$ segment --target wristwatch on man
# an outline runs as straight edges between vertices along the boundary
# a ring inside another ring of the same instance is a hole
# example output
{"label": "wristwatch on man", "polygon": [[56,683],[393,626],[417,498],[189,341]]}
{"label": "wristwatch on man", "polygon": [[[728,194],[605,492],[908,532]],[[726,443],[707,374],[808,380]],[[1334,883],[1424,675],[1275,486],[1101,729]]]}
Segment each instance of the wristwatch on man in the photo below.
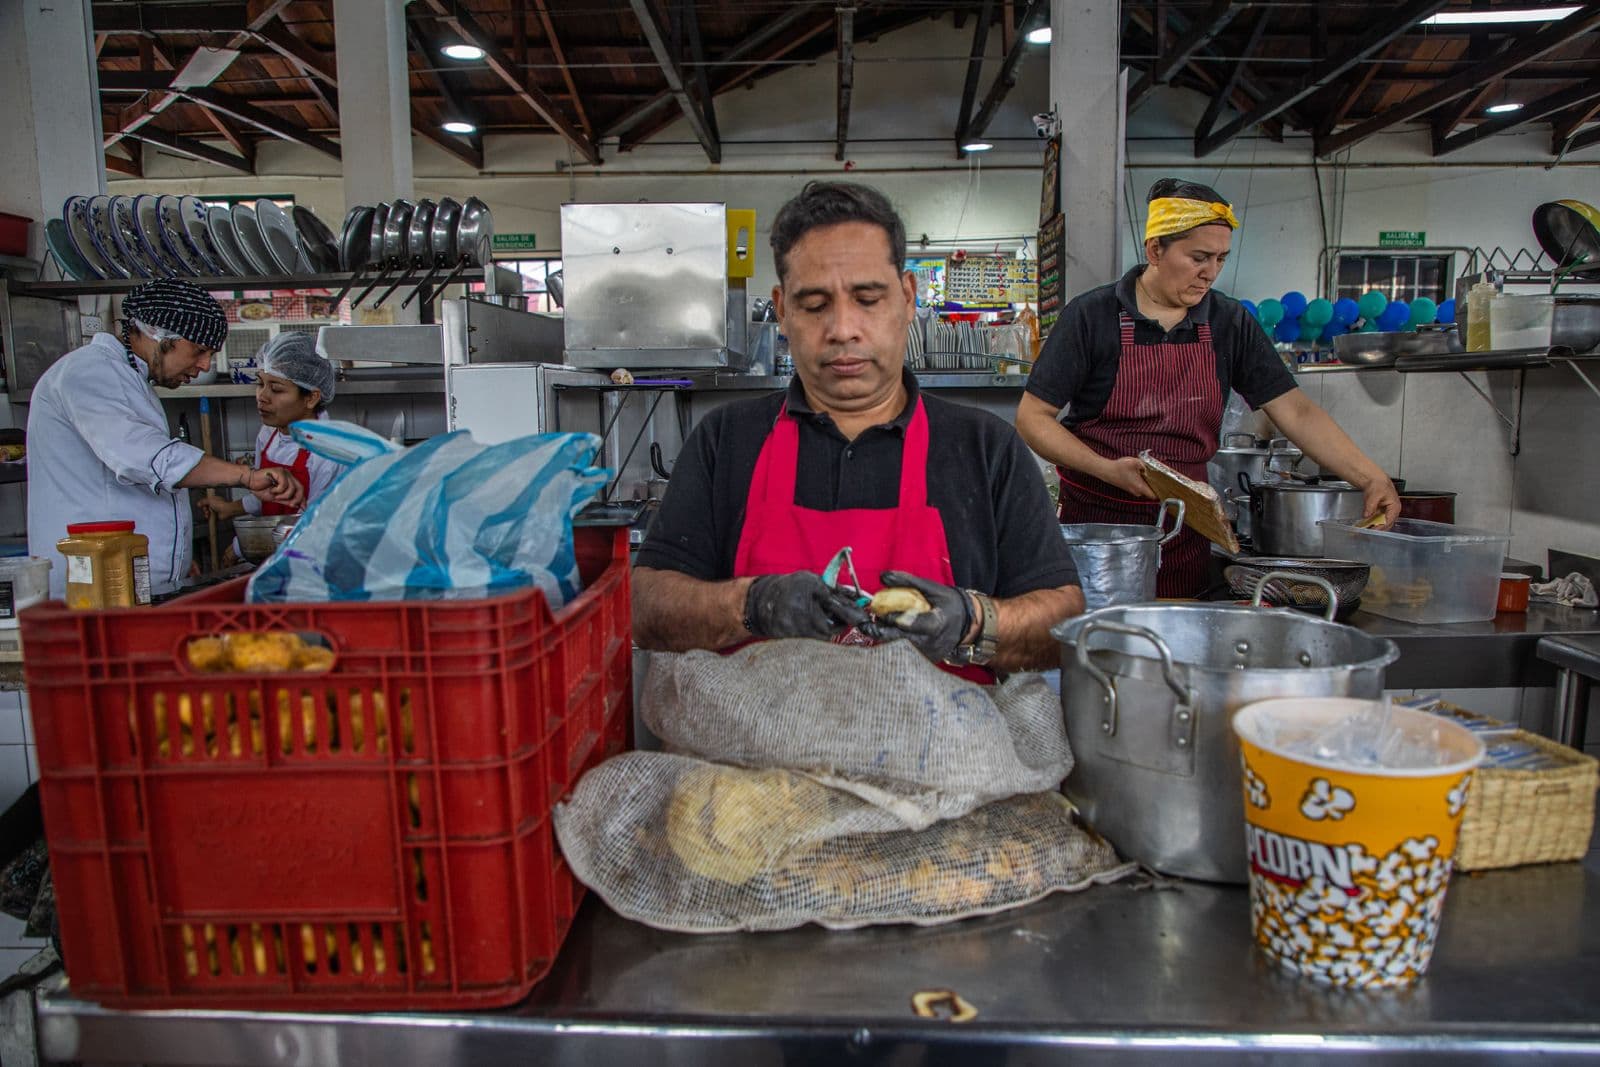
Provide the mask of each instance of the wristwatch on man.
{"label": "wristwatch on man", "polygon": [[998,615],[994,599],[987,595],[971,589],[965,591],[975,602],[980,620],[980,630],[972,643],[959,645],[951,662],[959,664],[986,665],[993,660],[998,650]]}

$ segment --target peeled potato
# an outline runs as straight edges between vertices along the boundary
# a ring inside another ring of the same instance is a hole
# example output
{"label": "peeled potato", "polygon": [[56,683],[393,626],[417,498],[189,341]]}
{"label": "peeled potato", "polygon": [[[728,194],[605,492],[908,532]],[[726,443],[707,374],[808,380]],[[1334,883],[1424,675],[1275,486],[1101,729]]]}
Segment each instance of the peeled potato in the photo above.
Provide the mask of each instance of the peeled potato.
{"label": "peeled potato", "polygon": [[296,651],[294,659],[294,670],[308,672],[325,672],[333,666],[335,656],[331,649],[318,646],[304,646]]}
{"label": "peeled potato", "polygon": [[277,673],[294,669],[296,653],[304,646],[296,633],[233,633],[225,637],[230,662],[235,671],[254,673]]}
{"label": "peeled potato", "polygon": [[932,610],[930,602],[917,589],[906,587],[892,587],[881,590],[873,596],[869,605],[869,611],[874,615],[880,617],[895,616],[897,622],[902,624],[910,622],[921,615]]}
{"label": "peeled potato", "polygon": [[678,782],[668,808],[667,841],[683,866],[698,876],[737,885],[750,881],[780,855],[794,835],[825,812],[825,790],[807,780],[782,770],[755,771],[707,766],[691,771]]}
{"label": "peeled potato", "polygon": [[226,670],[228,665],[226,651],[222,639],[215,637],[194,638],[188,642],[186,652],[189,665],[195,670],[203,672],[217,672]]}

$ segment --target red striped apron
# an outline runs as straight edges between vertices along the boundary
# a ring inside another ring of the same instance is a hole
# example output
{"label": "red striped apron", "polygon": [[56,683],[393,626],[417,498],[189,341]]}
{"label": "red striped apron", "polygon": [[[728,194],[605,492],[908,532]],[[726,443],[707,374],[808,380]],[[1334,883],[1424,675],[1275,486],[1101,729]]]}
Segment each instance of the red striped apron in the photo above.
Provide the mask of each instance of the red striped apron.
{"label": "red striped apron", "polygon": [[[1113,389],[1101,413],[1072,428],[1073,433],[1099,455],[1110,460],[1135,455],[1144,450],[1189,477],[1204,483],[1207,479],[1206,464],[1218,448],[1224,406],[1209,323],[1200,321],[1195,342],[1142,345],[1134,341],[1134,322],[1125,310],[1119,310],[1120,358]],[[1084,473],[1058,468],[1061,479],[1059,515],[1062,523],[1157,524],[1159,502],[1130,498],[1123,490]],[[1187,527],[1163,548],[1156,592],[1160,597],[1191,597],[1205,591],[1210,565],[1209,541]]]}

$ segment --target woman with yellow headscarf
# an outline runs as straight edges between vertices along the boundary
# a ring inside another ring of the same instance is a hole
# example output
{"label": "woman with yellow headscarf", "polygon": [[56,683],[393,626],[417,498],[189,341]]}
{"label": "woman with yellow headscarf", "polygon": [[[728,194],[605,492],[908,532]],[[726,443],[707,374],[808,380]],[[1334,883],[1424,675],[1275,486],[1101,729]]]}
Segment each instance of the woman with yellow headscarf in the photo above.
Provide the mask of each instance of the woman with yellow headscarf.
{"label": "woman with yellow headscarf", "polygon": [[[1383,513],[1387,525],[1399,516],[1399,498],[1390,480],[1295,382],[1260,325],[1234,300],[1213,289],[1240,221],[1230,204],[1211,187],[1168,177],[1150,187],[1142,262],[1116,282],[1087,291],[1069,302],[1046,340],[1017,411],[1016,428],[1036,453],[1057,465],[1061,477],[1060,520],[1065,523],[1155,524],[1159,502],[1143,477],[1139,453],[1144,450],[1194,480],[1206,482],[1206,463],[1218,449],[1222,417],[1230,390],[1267,413],[1277,427],[1321,467],[1363,489],[1367,516]],[[1194,597],[1207,589],[1210,565],[1209,543],[1187,528],[1163,550],[1156,594],[1165,597]]]}

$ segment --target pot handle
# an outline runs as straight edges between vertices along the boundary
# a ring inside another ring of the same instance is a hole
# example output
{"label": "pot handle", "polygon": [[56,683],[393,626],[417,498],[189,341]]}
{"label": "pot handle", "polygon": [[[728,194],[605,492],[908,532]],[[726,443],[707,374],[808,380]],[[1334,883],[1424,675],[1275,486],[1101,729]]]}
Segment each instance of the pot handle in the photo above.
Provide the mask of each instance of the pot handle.
{"label": "pot handle", "polygon": [[1258,608],[1262,607],[1263,594],[1269,580],[1282,578],[1292,582],[1307,582],[1318,586],[1324,590],[1328,598],[1327,605],[1324,615],[1326,621],[1333,622],[1339,606],[1337,593],[1331,583],[1321,576],[1308,574],[1297,574],[1281,571],[1269,571],[1258,578],[1251,606]]}
{"label": "pot handle", "polygon": [[1249,447],[1254,447],[1257,439],[1254,434],[1247,431],[1233,431],[1222,435],[1221,447],[1230,447],[1230,441],[1236,438],[1245,438],[1249,443]]}
{"label": "pot handle", "polygon": [[1094,633],[1102,631],[1143,639],[1153,645],[1160,659],[1164,681],[1176,699],[1173,722],[1173,744],[1185,750],[1191,745],[1194,725],[1193,694],[1182,686],[1177,677],[1169,647],[1155,632],[1143,627],[1092,619],[1084,624],[1077,637],[1076,658],[1078,666],[1099,683],[1103,690],[1104,714],[1101,725],[1102,732],[1113,737],[1118,729],[1118,708],[1116,691],[1111,677],[1090,660],[1089,640]]}
{"label": "pot handle", "polygon": [[1241,488],[1247,495],[1251,493],[1252,484],[1247,471],[1242,470],[1238,472],[1237,480]]}
{"label": "pot handle", "polygon": [[[1181,530],[1185,519],[1186,509],[1185,502],[1177,498],[1166,498],[1161,503],[1157,519],[1157,528],[1164,534],[1158,544],[1163,546],[1177,536]],[[1175,521],[1171,530],[1167,532],[1164,523],[1167,513],[1175,509],[1176,513]]]}

